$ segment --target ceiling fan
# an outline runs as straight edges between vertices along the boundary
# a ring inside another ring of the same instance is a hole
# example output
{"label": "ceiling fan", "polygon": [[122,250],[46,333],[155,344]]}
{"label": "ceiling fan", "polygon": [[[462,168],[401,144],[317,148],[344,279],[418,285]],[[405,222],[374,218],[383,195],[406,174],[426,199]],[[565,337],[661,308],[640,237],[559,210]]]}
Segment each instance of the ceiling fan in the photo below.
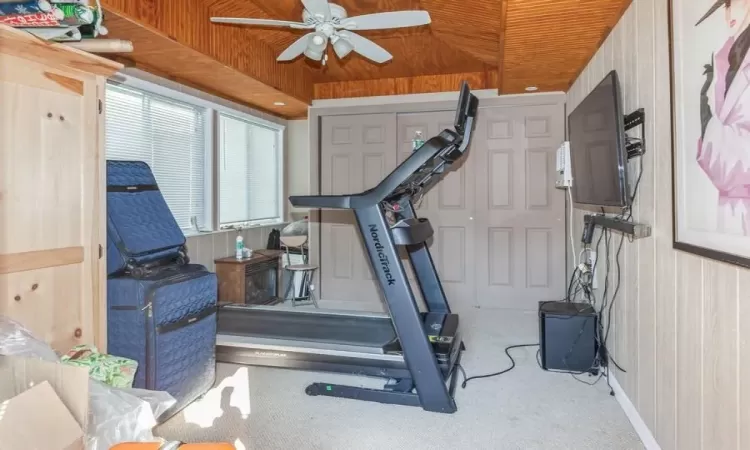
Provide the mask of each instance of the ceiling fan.
{"label": "ceiling fan", "polygon": [[328,0],[302,0],[304,8],[302,22],[298,22],[264,19],[217,17],[212,17],[211,22],[250,25],[286,27],[293,29],[302,29],[315,30],[306,34],[293,43],[277,57],[277,61],[291,61],[302,54],[325,65],[327,58],[326,50],[329,40],[338,58],[343,58],[353,51],[377,63],[384,63],[394,58],[389,52],[374,42],[354,33],[355,30],[367,30],[388,29],[419,26],[429,24],[431,20],[428,11],[401,11],[377,13],[351,17],[347,17],[346,9],[336,4],[328,3]]}

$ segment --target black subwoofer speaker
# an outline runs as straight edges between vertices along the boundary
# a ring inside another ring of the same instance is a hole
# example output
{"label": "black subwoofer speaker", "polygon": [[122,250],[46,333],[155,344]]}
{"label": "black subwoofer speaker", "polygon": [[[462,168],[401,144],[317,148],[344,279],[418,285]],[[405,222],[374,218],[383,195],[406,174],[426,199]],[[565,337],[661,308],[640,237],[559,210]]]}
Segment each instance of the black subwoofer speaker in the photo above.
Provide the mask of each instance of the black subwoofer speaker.
{"label": "black subwoofer speaker", "polygon": [[551,301],[539,303],[540,362],[544,370],[580,373],[593,371],[597,359],[598,347],[596,338],[597,320],[597,313],[589,304]]}

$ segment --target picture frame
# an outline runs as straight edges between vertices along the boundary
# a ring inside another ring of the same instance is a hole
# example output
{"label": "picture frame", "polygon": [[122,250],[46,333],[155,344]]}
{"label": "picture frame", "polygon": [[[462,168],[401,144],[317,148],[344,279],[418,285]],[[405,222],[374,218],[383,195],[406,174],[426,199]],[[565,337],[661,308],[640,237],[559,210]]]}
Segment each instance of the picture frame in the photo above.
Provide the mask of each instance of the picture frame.
{"label": "picture frame", "polygon": [[678,250],[744,267],[750,267],[750,50],[750,0],[668,0],[668,16],[672,129],[673,247]]}

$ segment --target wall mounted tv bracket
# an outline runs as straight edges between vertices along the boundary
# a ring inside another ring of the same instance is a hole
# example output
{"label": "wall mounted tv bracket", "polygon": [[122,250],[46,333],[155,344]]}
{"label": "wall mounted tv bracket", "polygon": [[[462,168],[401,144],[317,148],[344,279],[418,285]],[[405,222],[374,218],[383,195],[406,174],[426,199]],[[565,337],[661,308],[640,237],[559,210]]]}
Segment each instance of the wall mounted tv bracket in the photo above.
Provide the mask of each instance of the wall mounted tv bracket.
{"label": "wall mounted tv bracket", "polygon": [[636,157],[641,156],[645,153],[645,110],[641,108],[627,115],[624,118],[625,123],[624,128],[626,132],[637,127],[640,127],[640,138],[633,138],[626,135],[626,148],[628,161],[629,160]]}
{"label": "wall mounted tv bracket", "polygon": [[584,230],[582,238],[583,244],[588,245],[592,243],[595,227],[599,226],[603,229],[610,229],[632,237],[634,239],[645,238],[651,236],[651,227],[648,225],[631,222],[612,217],[608,217],[603,214],[584,215]]}

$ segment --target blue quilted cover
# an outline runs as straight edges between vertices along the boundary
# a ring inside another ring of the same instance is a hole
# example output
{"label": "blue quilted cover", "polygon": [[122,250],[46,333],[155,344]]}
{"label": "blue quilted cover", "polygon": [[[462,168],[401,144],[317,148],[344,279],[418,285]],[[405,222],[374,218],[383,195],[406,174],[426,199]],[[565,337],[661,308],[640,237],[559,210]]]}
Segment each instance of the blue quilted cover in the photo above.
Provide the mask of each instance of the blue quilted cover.
{"label": "blue quilted cover", "polygon": [[[167,391],[177,400],[177,404],[161,418],[169,417],[204,393],[213,385],[215,377],[215,354],[217,282],[215,275],[199,265],[188,265],[162,270],[152,275],[137,279],[124,275],[108,279],[108,331],[109,353],[133,359],[139,363],[135,378],[134,387]],[[178,323],[182,326],[158,333],[157,327]],[[196,316],[200,317],[193,322],[187,322]],[[148,309],[149,299],[153,302]]]}
{"label": "blue quilted cover", "polygon": [[215,380],[215,372],[216,312],[191,325],[171,332],[158,335],[156,341],[156,353],[158,357],[155,365],[156,379],[155,390],[161,390],[169,392],[178,402],[166,413],[167,417],[179,411],[210,389],[213,385]]}
{"label": "blue quilted cover", "polygon": [[[185,243],[185,236],[173,216],[163,196],[158,189],[132,192],[107,192],[107,233],[108,247],[107,266],[108,274],[113,274],[123,269],[130,259],[137,265],[175,255]],[[107,187],[120,186],[157,185],[156,181],[150,168],[144,161],[121,161],[107,160]]]}

